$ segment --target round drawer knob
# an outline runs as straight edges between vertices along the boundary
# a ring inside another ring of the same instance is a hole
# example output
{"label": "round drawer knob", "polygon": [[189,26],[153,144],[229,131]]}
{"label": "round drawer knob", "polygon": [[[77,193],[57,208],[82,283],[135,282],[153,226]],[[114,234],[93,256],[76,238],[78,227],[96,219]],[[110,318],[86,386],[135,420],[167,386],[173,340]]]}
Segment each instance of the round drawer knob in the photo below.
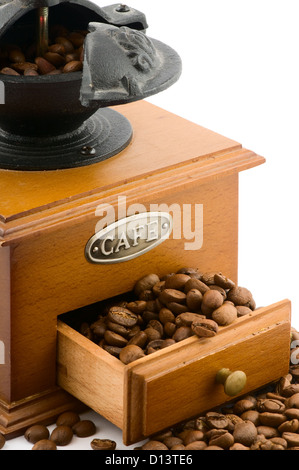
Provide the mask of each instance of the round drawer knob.
{"label": "round drawer knob", "polygon": [[224,369],[219,370],[216,376],[216,382],[224,385],[224,390],[225,394],[232,397],[238,395],[244,388],[246,384],[247,380],[246,374],[242,371],[235,371],[233,372],[226,368],[222,368]]}

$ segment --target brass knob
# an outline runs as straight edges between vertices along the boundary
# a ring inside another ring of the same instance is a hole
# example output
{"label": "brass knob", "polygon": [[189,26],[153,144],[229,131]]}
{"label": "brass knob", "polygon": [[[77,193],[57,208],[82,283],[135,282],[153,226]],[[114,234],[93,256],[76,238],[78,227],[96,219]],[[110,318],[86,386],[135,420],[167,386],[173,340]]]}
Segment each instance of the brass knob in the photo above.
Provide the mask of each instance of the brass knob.
{"label": "brass knob", "polygon": [[224,385],[224,390],[225,394],[232,397],[238,395],[244,388],[246,384],[247,380],[246,374],[242,371],[235,371],[233,372],[226,368],[223,368],[217,372],[216,377],[216,382]]}

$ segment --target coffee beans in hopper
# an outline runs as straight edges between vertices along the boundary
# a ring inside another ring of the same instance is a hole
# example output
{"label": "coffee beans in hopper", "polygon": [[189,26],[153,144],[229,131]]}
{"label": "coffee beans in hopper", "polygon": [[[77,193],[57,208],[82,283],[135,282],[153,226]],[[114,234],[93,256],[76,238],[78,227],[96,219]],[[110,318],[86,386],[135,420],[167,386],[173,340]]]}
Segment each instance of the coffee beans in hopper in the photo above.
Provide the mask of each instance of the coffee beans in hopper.
{"label": "coffee beans in hopper", "polygon": [[84,40],[89,31],[70,31],[63,26],[56,25],[50,29],[49,46],[47,51],[42,57],[37,55],[36,44],[24,45],[0,44],[0,74],[16,76],[25,76],[54,75],[81,71],[83,68],[83,52]]}
{"label": "coffee beans in hopper", "polygon": [[210,338],[216,336],[220,327],[232,324],[238,317],[252,312],[255,308],[255,302],[251,293],[248,289],[239,286],[219,272],[200,273],[192,268],[183,268],[175,273],[168,274],[160,278],[157,274],[151,273],[138,280],[135,284],[132,293],[132,298],[111,304],[109,308],[99,312],[97,318],[91,323],[85,322],[81,324],[80,332],[108,352],[127,364],[193,336],[201,338]]}

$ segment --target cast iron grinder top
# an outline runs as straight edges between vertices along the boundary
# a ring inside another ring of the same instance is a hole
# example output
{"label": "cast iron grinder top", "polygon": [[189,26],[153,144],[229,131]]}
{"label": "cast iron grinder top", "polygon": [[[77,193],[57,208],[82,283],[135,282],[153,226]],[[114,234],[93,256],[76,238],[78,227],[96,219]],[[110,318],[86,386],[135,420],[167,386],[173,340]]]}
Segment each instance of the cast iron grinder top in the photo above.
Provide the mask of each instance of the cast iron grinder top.
{"label": "cast iron grinder top", "polygon": [[56,0],[36,1],[15,0],[7,1],[0,0],[0,50],[7,44],[20,44],[36,42],[40,56],[48,47],[48,30],[53,25],[62,24],[70,30],[88,30],[84,43],[83,71],[55,75],[19,76],[0,74],[0,79],[4,95],[4,104],[0,104],[0,168],[28,171],[41,170],[52,170],[83,166],[102,161],[119,153],[131,142],[133,130],[130,123],[123,115],[108,107],[140,100],[164,90],[176,82],[181,74],[181,60],[177,53],[170,47],[146,35],[147,23],[144,14],[125,5],[117,4],[102,8],[86,0]]}

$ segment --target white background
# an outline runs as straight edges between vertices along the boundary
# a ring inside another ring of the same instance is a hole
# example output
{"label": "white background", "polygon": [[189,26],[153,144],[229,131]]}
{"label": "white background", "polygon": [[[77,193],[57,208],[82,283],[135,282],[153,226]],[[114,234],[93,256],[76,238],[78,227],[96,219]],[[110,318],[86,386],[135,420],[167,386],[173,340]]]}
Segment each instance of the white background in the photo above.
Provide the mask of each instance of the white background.
{"label": "white background", "polygon": [[[147,100],[161,107],[239,142],[246,148],[254,151],[268,159],[265,165],[240,173],[239,284],[251,290],[259,306],[267,305],[285,298],[293,300],[292,324],[299,330],[298,249],[298,163],[299,55],[298,0],[188,0],[184,2],[176,0],[132,0],[128,5],[145,13],[149,24],[148,35],[172,46],[181,56],[183,63],[183,73],[178,83],[166,91]],[[120,431],[92,412],[85,416],[93,419],[99,428],[96,437],[104,437],[117,440],[119,450],[123,448]],[[31,445],[22,437],[8,442],[4,449],[30,449]],[[64,450],[89,449],[90,438],[76,439]],[[106,6],[109,2],[96,1],[101,6]]]}

